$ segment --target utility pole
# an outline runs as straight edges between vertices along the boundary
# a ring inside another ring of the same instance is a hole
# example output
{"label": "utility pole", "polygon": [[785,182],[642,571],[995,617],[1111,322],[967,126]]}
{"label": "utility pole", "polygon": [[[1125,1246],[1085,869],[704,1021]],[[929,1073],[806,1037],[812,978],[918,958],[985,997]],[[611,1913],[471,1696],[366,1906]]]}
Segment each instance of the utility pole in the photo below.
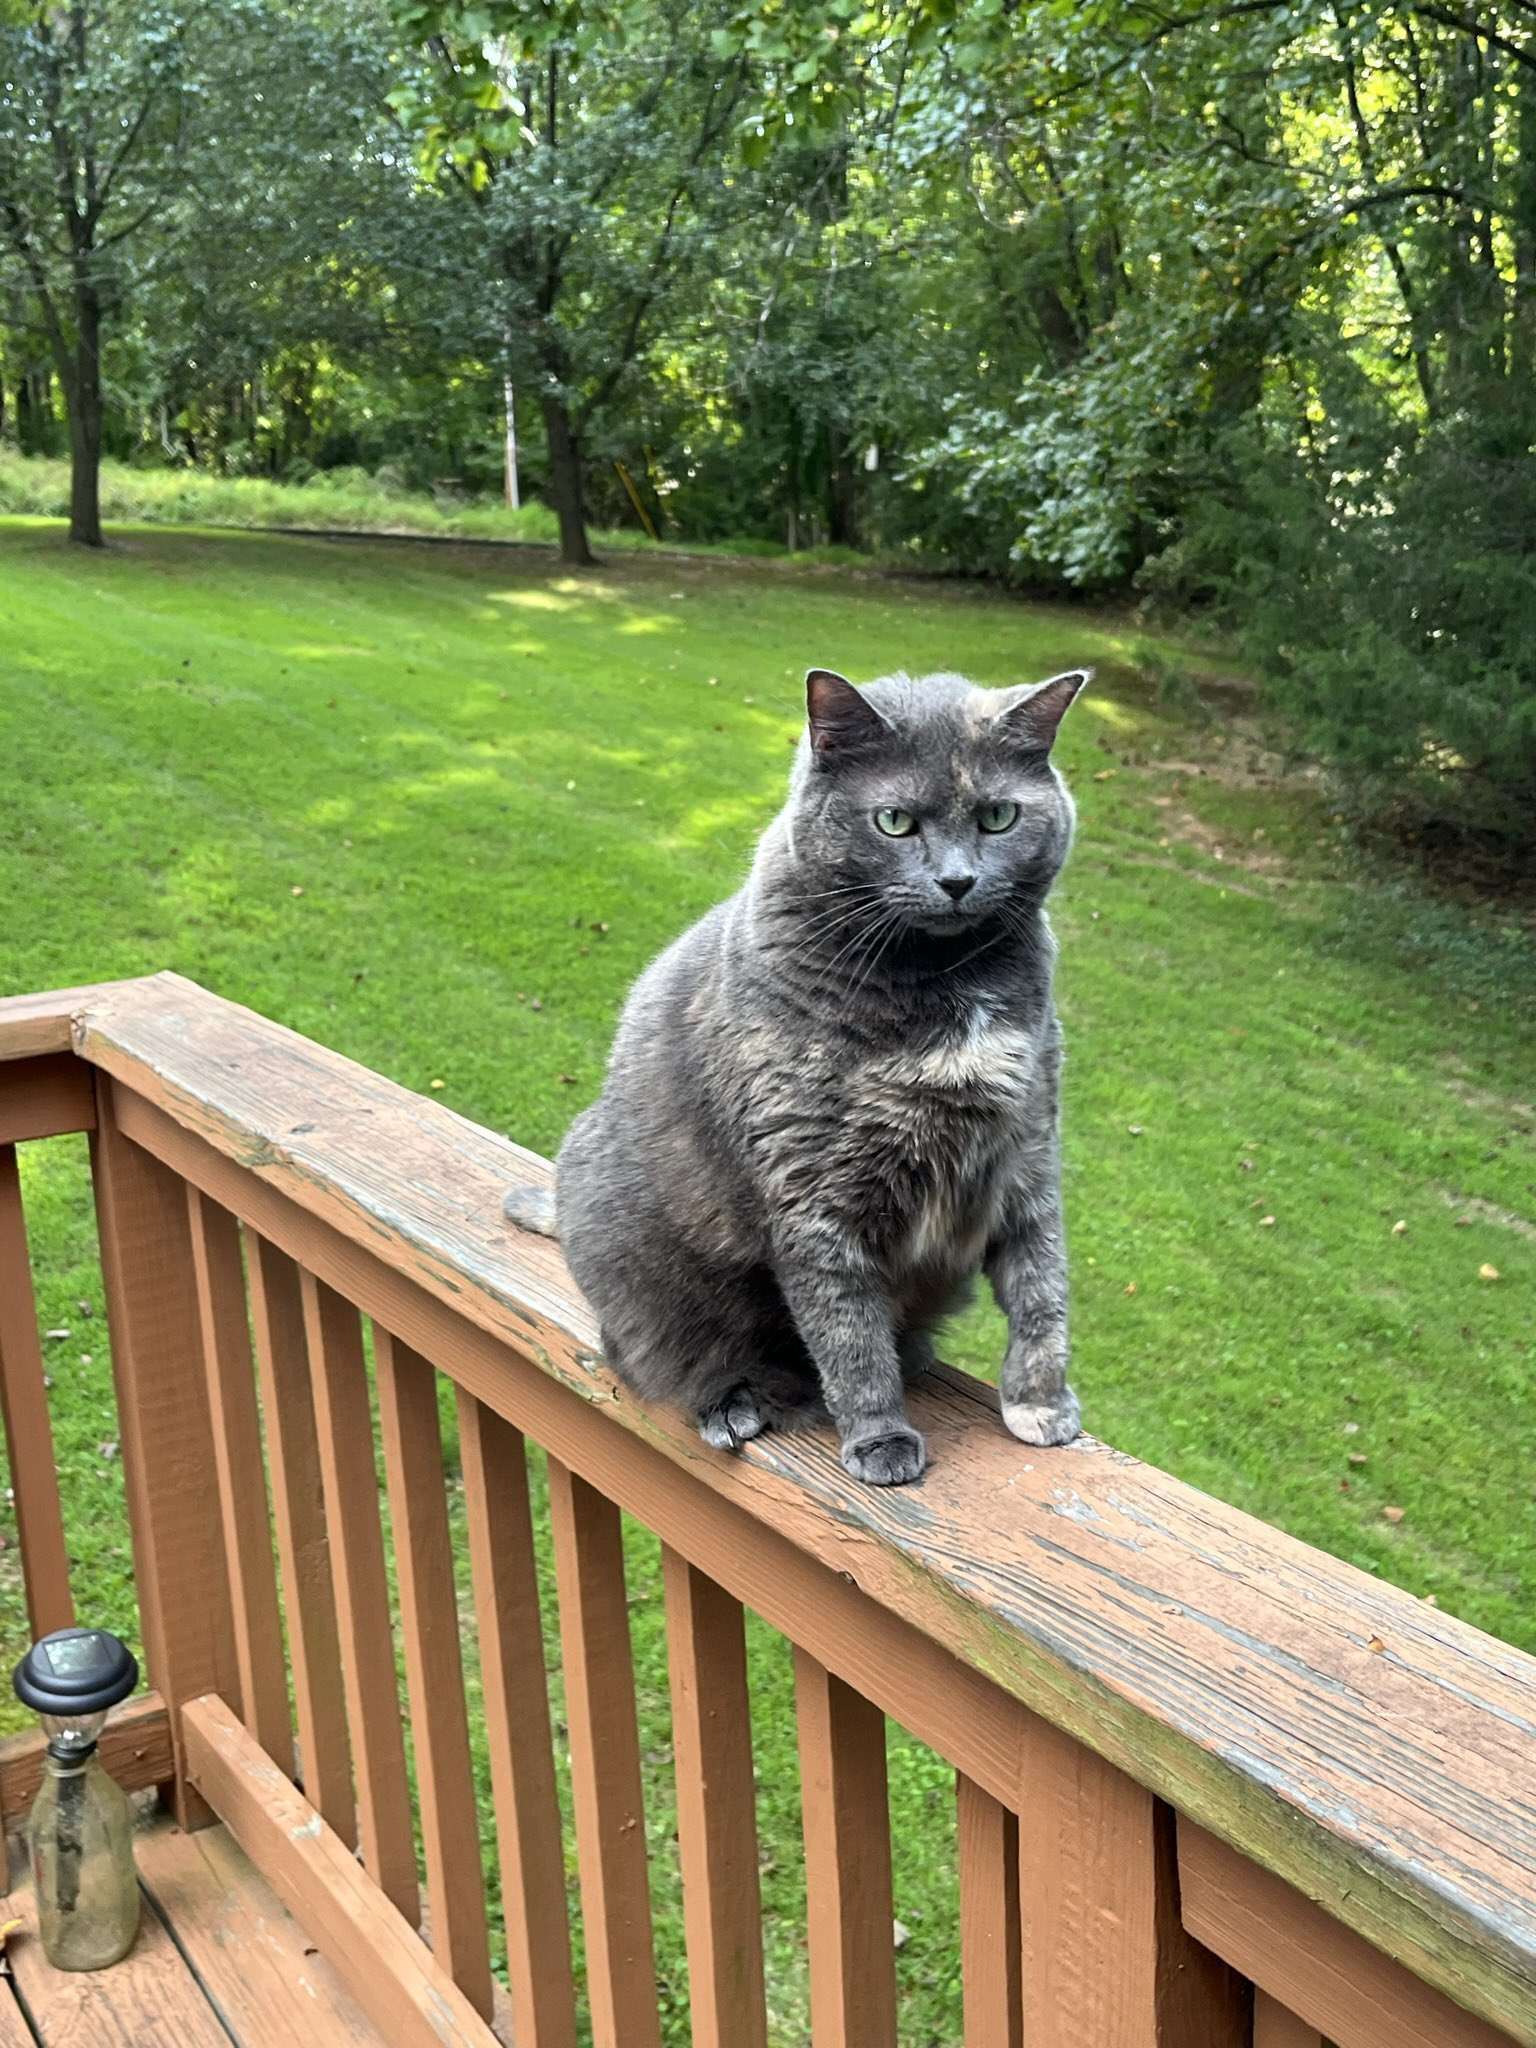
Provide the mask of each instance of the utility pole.
{"label": "utility pole", "polygon": [[514,510],[520,507],[514,388],[511,376],[506,374],[503,385],[505,426],[505,451],[504,470],[506,503]]}

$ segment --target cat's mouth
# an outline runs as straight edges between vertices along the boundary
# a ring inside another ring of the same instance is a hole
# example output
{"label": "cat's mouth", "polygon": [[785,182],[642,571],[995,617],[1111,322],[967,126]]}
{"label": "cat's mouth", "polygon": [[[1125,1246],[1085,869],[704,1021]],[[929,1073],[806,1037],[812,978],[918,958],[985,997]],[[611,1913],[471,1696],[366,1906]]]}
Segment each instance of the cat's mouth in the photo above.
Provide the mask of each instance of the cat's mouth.
{"label": "cat's mouth", "polygon": [[915,915],[911,921],[914,929],[930,937],[952,937],[969,931],[988,920],[989,913],[985,906],[958,903],[940,908],[925,909]]}

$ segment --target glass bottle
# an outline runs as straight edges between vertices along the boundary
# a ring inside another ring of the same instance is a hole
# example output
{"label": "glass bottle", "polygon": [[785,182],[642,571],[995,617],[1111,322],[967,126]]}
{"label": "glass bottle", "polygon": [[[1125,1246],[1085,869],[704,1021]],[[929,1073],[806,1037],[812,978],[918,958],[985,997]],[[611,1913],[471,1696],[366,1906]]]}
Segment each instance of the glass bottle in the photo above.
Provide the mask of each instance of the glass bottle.
{"label": "glass bottle", "polygon": [[121,1641],[104,1631],[73,1628],[40,1639],[17,1666],[14,1683],[18,1698],[40,1713],[47,1738],[43,1782],[30,1816],[28,1839],[40,1934],[47,1959],[58,1969],[77,1971],[101,1969],[121,1959],[133,1944],[139,1921],[139,1895],[132,1843],[132,1815],[126,1795],[101,1766],[96,1747],[109,1708],[130,1694],[137,1682],[138,1666]]}
{"label": "glass bottle", "polygon": [[45,1954],[55,1969],[78,1971],[99,1970],[121,1959],[133,1945],[139,1922],[140,1900],[132,1846],[132,1815],[126,1795],[103,1768],[93,1748],[83,1755],[58,1756],[51,1747],[45,1760],[45,1775],[29,1820],[29,1849],[39,1928]]}

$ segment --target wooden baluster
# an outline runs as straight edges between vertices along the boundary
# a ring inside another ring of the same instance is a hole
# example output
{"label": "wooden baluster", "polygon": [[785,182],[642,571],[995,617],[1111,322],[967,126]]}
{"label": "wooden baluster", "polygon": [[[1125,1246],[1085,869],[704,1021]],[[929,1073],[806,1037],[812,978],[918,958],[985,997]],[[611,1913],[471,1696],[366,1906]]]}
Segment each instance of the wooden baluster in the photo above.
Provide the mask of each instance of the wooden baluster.
{"label": "wooden baluster", "polygon": [[412,1805],[407,1773],[381,1519],[373,1421],[359,1315],[347,1301],[306,1271],[300,1278],[347,1714],[355,1772],[360,1846],[365,1867],[407,1920],[420,1921],[420,1903]]}
{"label": "wooden baluster", "polygon": [[524,1442],[521,1433],[459,1387],[457,1411],[479,1640],[484,1719],[498,1832],[513,2036],[520,2048],[574,2048],[576,2034],[561,1818],[557,1795]]}
{"label": "wooden baluster", "polygon": [[380,1419],[389,1491],[427,1875],[427,1899],[433,1952],[477,2010],[490,2017],[493,1998],[477,1815],[468,1734],[457,1601],[445,1488],[436,1373],[427,1361],[375,1324],[374,1348]]}
{"label": "wooden baluster", "polygon": [[740,1603],[670,1548],[663,1548],[678,1814],[678,1832],[690,1981],[693,2048],[766,2048],[766,2024],[754,1780],[743,1614]]}
{"label": "wooden baluster", "polygon": [[572,1780],[594,2048],[659,2048],[659,2030],[638,1735],[620,1515],[616,1506],[552,1457],[548,1461],[550,1504],[555,1544]]}
{"label": "wooden baluster", "polygon": [[1030,2048],[1202,2048],[1245,2048],[1248,2038],[1247,1998],[1240,1978],[1186,1934],[1179,1919],[1173,1814],[1133,1780],[1048,1723],[1030,1715],[1026,1724],[1018,1819],[1023,1950],[1024,2037]]}
{"label": "wooden baluster", "polygon": [[245,1285],[237,1223],[228,1212],[188,1185],[188,1209],[217,1478],[229,1579],[242,1720],[253,1736],[286,1772],[293,1769],[293,1739],[261,1434],[247,1316]]}
{"label": "wooden baluster", "polygon": [[1253,2048],[1328,2048],[1322,2036],[1299,2019],[1287,2008],[1260,1990],[1256,1990],[1254,2007]]}
{"label": "wooden baluster", "polygon": [[21,1560],[30,1627],[34,1637],[71,1625],[73,1617],[69,1569],[15,1146],[0,1143],[0,1409],[21,1548]]}
{"label": "wooden baluster", "polygon": [[892,2048],[897,2037],[891,1863],[884,1718],[880,1710],[796,1645],[795,1668],[803,1831],[805,1844],[813,2048]]}
{"label": "wooden baluster", "polygon": [[175,1811],[182,1827],[205,1826],[213,1816],[188,1781],[180,1707],[187,1700],[214,1692],[229,1701],[239,1696],[239,1683],[185,1185],[173,1172],[124,1137],[117,1124],[115,1086],[99,1075],[97,1128],[92,1141],[93,1174],[123,1463],[147,1676],[169,1710],[175,1767]]}
{"label": "wooden baluster", "polygon": [[1023,2048],[1018,1829],[1017,1816],[964,1774],[957,1773],[960,1926],[966,2048]]}
{"label": "wooden baluster", "polygon": [[246,1233],[247,1264],[269,1456],[298,1726],[299,1766],[306,1796],[349,1847],[356,1841],[356,1815],[335,1603],[298,1268],[287,1255],[249,1229]]}

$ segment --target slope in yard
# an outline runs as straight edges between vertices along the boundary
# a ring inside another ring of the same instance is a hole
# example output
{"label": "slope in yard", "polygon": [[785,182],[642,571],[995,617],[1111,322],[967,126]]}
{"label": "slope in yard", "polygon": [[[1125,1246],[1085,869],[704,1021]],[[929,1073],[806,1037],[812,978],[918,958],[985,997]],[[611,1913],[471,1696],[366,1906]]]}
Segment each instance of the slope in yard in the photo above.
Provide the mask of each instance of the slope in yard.
{"label": "slope in yard", "polygon": [[[1314,790],[1278,783],[1244,727],[1242,692],[1210,681],[1200,711],[1162,709],[1137,673],[1148,649],[1116,618],[893,582],[636,557],[578,577],[533,554],[137,529],[102,557],[69,552],[50,529],[18,521],[0,527],[0,990],[23,990],[173,967],[546,1151],[596,1088],[623,990],[663,942],[736,883],[784,784],[805,667],[958,669],[1000,685],[1095,661],[1100,679],[1069,719],[1060,755],[1080,801],[1079,846],[1058,899],[1077,1382],[1094,1433],[1535,1649],[1536,1523],[1530,1507],[1536,1266],[1536,970],[1517,924],[1418,896],[1361,867]],[[33,1148],[27,1190],[49,1356],[82,1609],[107,1623],[131,1614],[101,1312],[80,1144]],[[955,1982],[942,1849],[952,1792],[930,1757],[900,1750],[894,1780],[906,2038],[954,2039]],[[783,1660],[766,1640],[753,1648],[772,1928],[795,1924],[793,1732]],[[637,1656],[660,1859],[667,1861],[664,1650],[653,1554],[634,1553]],[[978,1306],[949,1347],[956,1362],[991,1372],[1001,1351],[996,1315]],[[4,1657],[24,1633],[12,1531],[0,1564]],[[785,1999],[804,1960],[788,1934],[770,1968]],[[662,1903],[662,1958],[680,1955],[675,1910]]]}

